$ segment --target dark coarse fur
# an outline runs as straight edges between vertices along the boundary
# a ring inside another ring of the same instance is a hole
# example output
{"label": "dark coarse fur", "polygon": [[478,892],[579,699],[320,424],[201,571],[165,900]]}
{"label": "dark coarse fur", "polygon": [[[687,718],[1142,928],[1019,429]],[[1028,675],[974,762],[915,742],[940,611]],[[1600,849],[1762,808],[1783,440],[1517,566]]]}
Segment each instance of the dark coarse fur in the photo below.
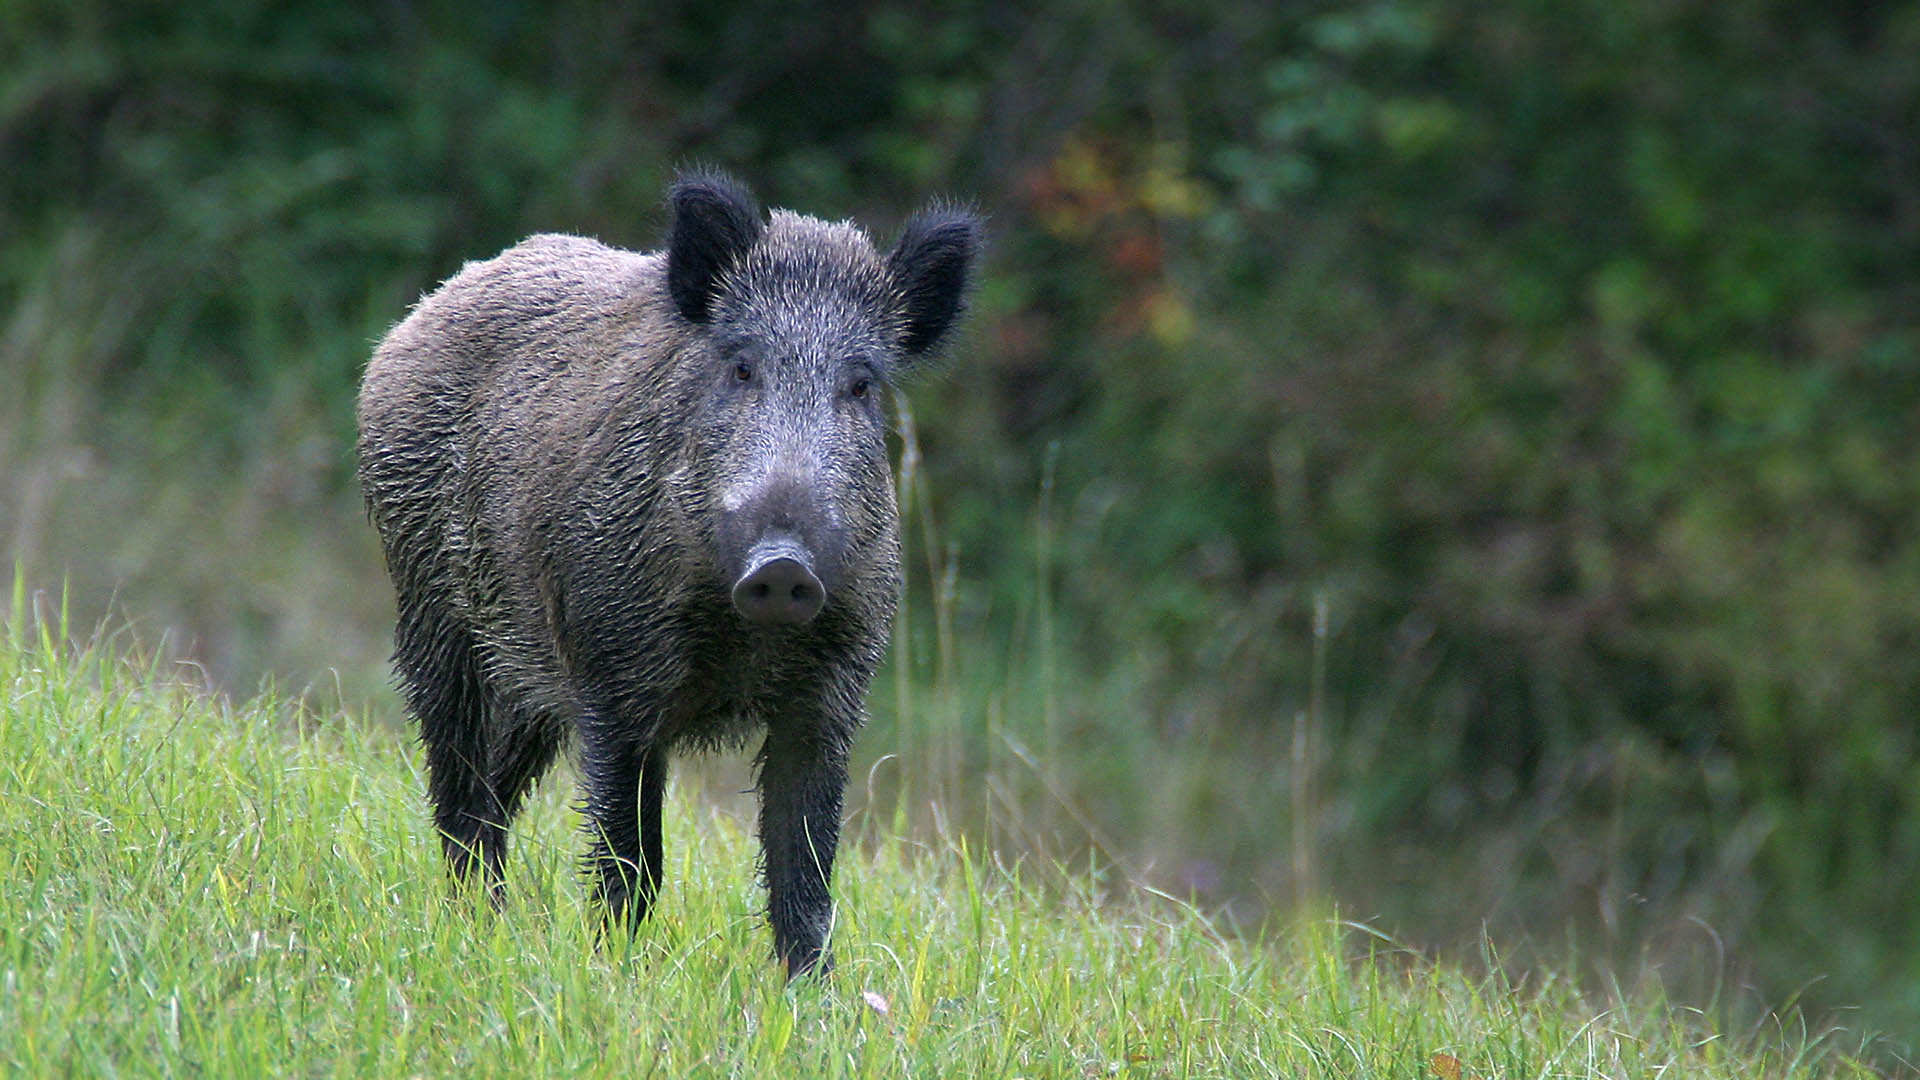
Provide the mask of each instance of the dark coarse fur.
{"label": "dark coarse fur", "polygon": [[[884,257],[859,229],[778,211],[765,219],[744,188],[720,174],[683,174],[670,194],[673,223],[665,252],[635,254],[571,236],[540,235],[465,269],[422,300],[376,349],[359,397],[360,481],[398,596],[395,666],[426,749],[432,808],[453,873],[466,880],[478,865],[497,894],[509,824],[530,787],[577,732],[594,873],[611,915],[642,919],[661,877],[661,802],[669,751],[735,746],[764,731],[759,757],[760,831],[776,951],[793,974],[819,963],[831,913],[828,892],[851,738],[863,722],[865,690],[885,647],[900,585],[898,522],[885,443],[884,387],[939,349],[962,312],[981,227],[972,214],[938,206],[912,219]],[[792,593],[791,609],[752,609],[749,585],[767,580]]]}

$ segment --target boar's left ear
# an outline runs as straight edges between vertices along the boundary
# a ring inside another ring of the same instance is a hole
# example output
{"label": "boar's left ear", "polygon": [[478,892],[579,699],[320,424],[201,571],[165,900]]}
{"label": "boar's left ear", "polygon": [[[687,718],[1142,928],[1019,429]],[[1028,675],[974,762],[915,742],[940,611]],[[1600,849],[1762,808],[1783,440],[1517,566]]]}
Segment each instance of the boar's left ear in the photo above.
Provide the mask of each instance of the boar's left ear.
{"label": "boar's left ear", "polygon": [[695,323],[708,322],[721,277],[751,249],[765,227],[757,205],[745,186],[723,173],[708,171],[681,173],[669,193],[672,221],[668,250],[667,283],[671,298],[682,316]]}
{"label": "boar's left ear", "polygon": [[972,268],[982,244],[983,224],[978,215],[961,208],[936,206],[918,214],[908,220],[887,259],[901,303],[905,324],[903,350],[910,356],[923,356],[938,350],[965,309]]}

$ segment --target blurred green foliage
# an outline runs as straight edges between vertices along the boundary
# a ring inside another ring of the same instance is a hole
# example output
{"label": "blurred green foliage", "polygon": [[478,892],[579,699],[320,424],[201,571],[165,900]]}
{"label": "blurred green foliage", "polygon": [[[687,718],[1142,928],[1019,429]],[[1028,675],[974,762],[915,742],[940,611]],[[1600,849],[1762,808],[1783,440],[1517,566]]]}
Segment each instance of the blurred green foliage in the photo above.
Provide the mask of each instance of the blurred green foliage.
{"label": "blurred green foliage", "polygon": [[382,590],[351,492],[351,400],[369,344],[436,280],[538,228],[653,246],[661,185],[677,163],[712,160],[747,176],[771,204],[890,222],[933,191],[973,196],[993,215],[994,249],[971,342],[948,372],[914,389],[917,543],[901,678],[949,694],[943,710],[875,702],[903,749],[939,747],[948,787],[988,777],[1023,839],[1044,843],[1050,805],[1175,889],[1257,904],[1294,889],[1288,822],[1304,814],[1324,884],[1357,912],[1438,942],[1500,928],[1553,938],[1571,918],[1616,957],[1676,957],[1688,919],[1709,924],[1740,960],[1705,977],[1752,978],[1776,1002],[1820,974],[1815,1003],[1865,1003],[1868,1026],[1920,1031],[1920,155],[1920,4],[1406,0],[1285,5],[1063,0],[985,8],[942,0],[862,3],[354,5],[13,0],[0,15],[0,361],[15,395],[0,407],[0,526],[21,559],[157,605],[226,678],[378,662]]}

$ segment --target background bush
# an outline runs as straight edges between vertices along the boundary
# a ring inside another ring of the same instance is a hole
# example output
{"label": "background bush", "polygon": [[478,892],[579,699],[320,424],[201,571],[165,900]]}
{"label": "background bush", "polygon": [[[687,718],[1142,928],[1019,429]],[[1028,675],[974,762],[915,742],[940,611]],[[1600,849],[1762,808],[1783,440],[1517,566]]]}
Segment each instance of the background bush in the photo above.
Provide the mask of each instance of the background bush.
{"label": "background bush", "polygon": [[1867,1026],[1920,1031],[1920,754],[1920,376],[1920,5],[1412,0],[1352,4],[962,3],[368,6],[223,0],[194,5],[15,0],[0,19],[0,536],[34,582],[70,577],[82,611],[118,604],[229,686],[272,675],[383,703],[388,598],[351,481],[351,399],[368,348],[423,289],[533,230],[574,230],[638,248],[658,242],[661,186],[678,163],[711,160],[746,176],[769,203],[888,224],[933,192],[973,197],[992,215],[994,245],[972,338],[947,372],[915,388],[902,421],[914,569],[908,615],[866,748],[875,796],[960,817],[1002,846],[1061,853],[1092,844],[1127,873],[1241,912],[1323,895],[1418,941],[1582,941],[1607,966],[1651,961],[1700,993],[1751,979],[1760,1000],[1862,1005]]}

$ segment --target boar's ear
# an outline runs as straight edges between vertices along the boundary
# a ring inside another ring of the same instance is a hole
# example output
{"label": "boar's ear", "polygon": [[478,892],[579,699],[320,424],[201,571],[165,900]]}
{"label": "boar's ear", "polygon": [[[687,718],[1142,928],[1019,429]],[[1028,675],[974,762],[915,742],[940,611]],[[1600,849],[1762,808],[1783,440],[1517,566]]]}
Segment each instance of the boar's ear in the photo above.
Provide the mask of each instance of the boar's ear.
{"label": "boar's ear", "polygon": [[935,206],[912,217],[905,225],[887,260],[901,302],[905,325],[903,349],[910,356],[921,356],[937,351],[965,309],[972,267],[982,244],[983,225],[978,215],[958,207]]}
{"label": "boar's ear", "polygon": [[680,174],[669,193],[672,221],[668,249],[667,280],[669,293],[678,311],[691,322],[704,323],[709,320],[721,277],[756,243],[764,226],[757,204],[744,186],[722,172],[702,171]]}

